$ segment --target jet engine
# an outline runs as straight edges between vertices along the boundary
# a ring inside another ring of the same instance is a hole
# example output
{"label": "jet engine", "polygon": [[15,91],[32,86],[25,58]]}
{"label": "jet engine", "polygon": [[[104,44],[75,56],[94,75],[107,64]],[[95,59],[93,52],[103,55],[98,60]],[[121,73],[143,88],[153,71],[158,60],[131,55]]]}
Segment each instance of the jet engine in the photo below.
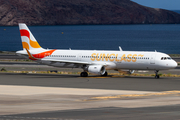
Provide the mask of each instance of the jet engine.
{"label": "jet engine", "polygon": [[104,75],[106,71],[104,66],[102,65],[91,65],[89,66],[88,66],[87,70],[88,72],[100,75]]}

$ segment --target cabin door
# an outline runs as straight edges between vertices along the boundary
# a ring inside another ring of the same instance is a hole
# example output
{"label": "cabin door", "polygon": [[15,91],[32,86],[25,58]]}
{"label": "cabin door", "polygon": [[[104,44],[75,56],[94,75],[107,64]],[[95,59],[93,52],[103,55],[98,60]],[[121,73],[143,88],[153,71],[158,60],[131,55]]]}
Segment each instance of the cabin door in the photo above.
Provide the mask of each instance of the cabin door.
{"label": "cabin door", "polygon": [[155,64],[155,60],[156,54],[155,53],[151,55],[150,60],[150,64]]}
{"label": "cabin door", "polygon": [[81,54],[82,53],[78,54],[77,59],[77,60],[81,61]]}

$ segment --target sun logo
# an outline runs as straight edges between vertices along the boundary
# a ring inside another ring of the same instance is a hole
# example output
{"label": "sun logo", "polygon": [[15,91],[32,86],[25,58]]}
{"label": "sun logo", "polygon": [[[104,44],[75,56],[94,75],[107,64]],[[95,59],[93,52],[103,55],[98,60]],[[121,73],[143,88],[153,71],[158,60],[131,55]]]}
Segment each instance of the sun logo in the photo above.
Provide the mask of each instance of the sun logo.
{"label": "sun logo", "polygon": [[28,49],[29,50],[35,48],[41,48],[41,47],[35,39],[33,35],[31,35],[31,34],[28,30],[22,29],[21,28],[20,32],[22,40],[22,45],[24,49]]}

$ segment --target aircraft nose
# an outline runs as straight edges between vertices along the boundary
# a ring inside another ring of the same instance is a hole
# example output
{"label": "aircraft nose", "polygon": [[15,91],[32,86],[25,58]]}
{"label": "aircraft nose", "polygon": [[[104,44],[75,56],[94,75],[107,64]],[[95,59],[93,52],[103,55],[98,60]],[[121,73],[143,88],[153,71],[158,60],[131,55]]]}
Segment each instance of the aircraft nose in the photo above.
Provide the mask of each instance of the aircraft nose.
{"label": "aircraft nose", "polygon": [[177,62],[173,60],[170,64],[170,66],[168,67],[175,68],[178,66]]}

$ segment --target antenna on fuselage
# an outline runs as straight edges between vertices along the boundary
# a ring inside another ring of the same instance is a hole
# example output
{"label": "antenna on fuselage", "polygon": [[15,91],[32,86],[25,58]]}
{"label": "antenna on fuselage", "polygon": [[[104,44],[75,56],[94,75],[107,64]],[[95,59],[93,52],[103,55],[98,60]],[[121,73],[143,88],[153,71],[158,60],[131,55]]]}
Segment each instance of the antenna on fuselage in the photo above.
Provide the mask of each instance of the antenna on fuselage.
{"label": "antenna on fuselage", "polygon": [[122,51],[123,51],[121,47],[119,45],[119,50]]}

